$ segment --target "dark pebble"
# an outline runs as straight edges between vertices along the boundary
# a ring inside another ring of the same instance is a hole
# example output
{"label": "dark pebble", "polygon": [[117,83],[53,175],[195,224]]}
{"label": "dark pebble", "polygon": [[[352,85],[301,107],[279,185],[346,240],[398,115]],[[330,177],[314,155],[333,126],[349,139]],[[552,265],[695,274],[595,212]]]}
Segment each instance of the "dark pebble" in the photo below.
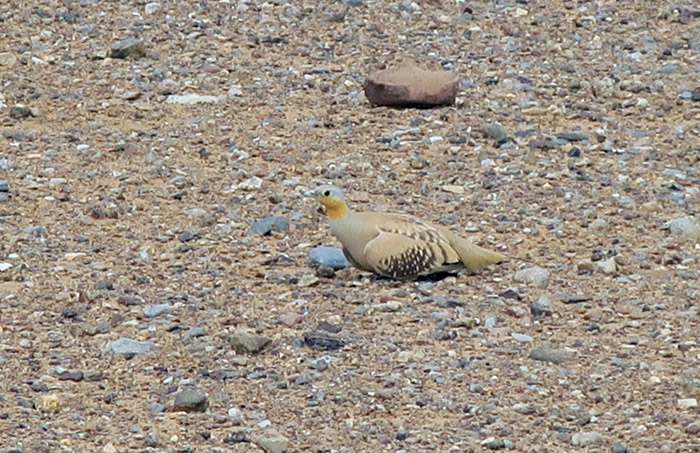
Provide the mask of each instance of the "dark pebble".
{"label": "dark pebble", "polygon": [[270,216],[257,221],[252,224],[249,230],[252,233],[264,235],[268,235],[272,232],[285,232],[289,230],[290,225],[289,220],[281,216]]}
{"label": "dark pebble", "polygon": [[623,444],[619,442],[615,442],[611,445],[611,449],[612,453],[628,453],[628,448]]}
{"label": "dark pebble", "polygon": [[557,138],[571,142],[585,141],[588,140],[588,135],[582,132],[568,132],[566,133],[557,134]]}
{"label": "dark pebble", "polygon": [[304,340],[307,346],[317,349],[328,350],[335,350],[340,349],[345,346],[346,342],[343,340],[329,333],[321,331],[311,331],[304,334]]}
{"label": "dark pebble", "polygon": [[96,289],[99,290],[113,290],[114,288],[113,284],[111,281],[102,279],[104,280],[98,280],[96,283]]}
{"label": "dark pebble", "polygon": [[564,294],[560,296],[560,300],[565,304],[570,304],[584,302],[590,300],[590,297],[579,295]]}
{"label": "dark pebble", "polygon": [[700,87],[698,87],[693,90],[691,99],[694,101],[699,102],[700,100]]}
{"label": "dark pebble", "polygon": [[339,333],[342,329],[342,327],[338,325],[330,323],[326,321],[321,321],[318,325],[317,329],[332,333]]}
{"label": "dark pebble", "polygon": [[510,288],[509,288],[499,294],[499,296],[505,299],[516,300],[521,300],[522,298],[519,293],[517,293],[514,289]]}
{"label": "dark pebble", "polygon": [[14,119],[23,119],[27,118],[35,116],[34,115],[30,108],[26,108],[28,107],[15,106],[10,109],[10,116]]}
{"label": "dark pebble", "polygon": [[78,311],[72,308],[67,308],[62,310],[61,314],[64,318],[68,319],[72,319],[77,317],[78,315]]}
{"label": "dark pebble", "polygon": [[5,181],[0,181],[0,192],[9,192],[9,184]]}
{"label": "dark pebble", "polygon": [[546,139],[542,140],[534,140],[529,143],[529,147],[532,149],[537,149],[548,150],[558,148],[568,141],[558,139],[560,140]]}
{"label": "dark pebble", "polygon": [[508,134],[506,130],[503,126],[498,123],[492,123],[483,126],[481,130],[484,136],[491,138],[498,142],[508,139]]}
{"label": "dark pebble", "polygon": [[187,389],[179,392],[175,395],[175,399],[173,407],[173,411],[192,412],[204,412],[207,407],[207,395],[196,389]]}
{"label": "dark pebble", "polygon": [[327,265],[320,265],[316,270],[316,274],[318,277],[327,278],[334,278],[335,276],[335,270],[331,267]]}
{"label": "dark pebble", "polygon": [[30,386],[33,391],[40,392],[48,392],[49,390],[48,386],[47,384],[40,381],[33,381]]}
{"label": "dark pebble", "polygon": [[195,238],[195,235],[190,232],[184,231],[186,232],[182,232],[177,235],[178,240],[182,242],[187,242]]}
{"label": "dark pebble", "polygon": [[83,372],[77,371],[79,372],[65,372],[58,375],[58,379],[61,380],[68,380],[77,382],[82,381],[84,376]]}
{"label": "dark pebble", "polygon": [[110,54],[111,58],[123,59],[130,58],[140,58],[145,57],[146,53],[143,40],[132,38],[128,38],[116,42],[112,44]]}
{"label": "dark pebble", "polygon": [[537,317],[552,316],[552,310],[549,298],[545,296],[541,296],[535,301],[530,304],[530,311],[533,316]]}

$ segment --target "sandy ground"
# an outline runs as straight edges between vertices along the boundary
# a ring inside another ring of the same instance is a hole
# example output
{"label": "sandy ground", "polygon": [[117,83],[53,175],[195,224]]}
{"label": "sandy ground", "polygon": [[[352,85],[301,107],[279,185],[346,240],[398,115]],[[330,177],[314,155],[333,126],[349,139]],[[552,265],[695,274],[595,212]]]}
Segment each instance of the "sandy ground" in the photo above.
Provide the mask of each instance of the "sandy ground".
{"label": "sandy ground", "polygon": [[[700,414],[698,239],[693,223],[700,199],[700,75],[700,10],[690,2],[644,1],[397,2],[119,1],[19,1],[0,4],[0,448],[26,452],[225,451],[315,452],[582,451],[686,452],[700,450]],[[435,282],[395,283],[349,268],[330,278],[316,277],[307,255],[317,245],[336,245],[318,208],[301,193],[328,181],[345,189],[355,208],[410,213],[453,229],[511,257],[509,262],[475,275],[460,275]],[[459,73],[461,82],[456,106],[429,110],[371,108],[361,89],[366,74],[405,59]],[[290,230],[263,236],[248,232],[251,223],[271,214],[288,218]],[[133,36],[144,40],[145,57],[109,58],[111,44]],[[258,353],[238,353],[229,342],[244,329],[271,341]],[[145,342],[154,350],[124,356],[114,352],[120,338]],[[174,403],[187,388],[206,401],[187,413]],[[509,139],[496,143],[481,128],[501,124]],[[340,348],[323,350],[310,338],[327,335],[324,344]],[[180,104],[189,93],[202,103]]]}

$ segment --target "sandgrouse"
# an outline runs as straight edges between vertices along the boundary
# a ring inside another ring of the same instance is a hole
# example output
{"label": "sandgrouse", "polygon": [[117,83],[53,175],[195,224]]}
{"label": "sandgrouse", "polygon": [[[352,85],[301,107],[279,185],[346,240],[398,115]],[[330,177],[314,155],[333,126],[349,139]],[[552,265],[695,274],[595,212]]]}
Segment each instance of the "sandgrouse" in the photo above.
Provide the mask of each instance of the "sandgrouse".
{"label": "sandgrouse", "polygon": [[421,276],[442,272],[448,272],[463,268],[471,272],[477,271],[491,264],[495,264],[505,260],[503,255],[482,248],[442,227],[430,224],[408,215],[388,214],[373,212],[354,212],[348,206],[340,189],[326,185],[305,194],[314,198],[323,205],[329,218],[332,232],[343,246],[343,252],[351,263],[357,268],[391,278],[403,280],[411,280]]}

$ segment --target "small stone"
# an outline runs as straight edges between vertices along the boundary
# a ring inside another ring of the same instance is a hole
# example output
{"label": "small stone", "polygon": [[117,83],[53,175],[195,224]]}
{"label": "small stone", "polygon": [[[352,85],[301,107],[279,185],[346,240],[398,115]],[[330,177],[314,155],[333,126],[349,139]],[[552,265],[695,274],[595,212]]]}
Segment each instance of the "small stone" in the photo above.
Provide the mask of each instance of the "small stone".
{"label": "small stone", "polygon": [[175,400],[173,406],[173,411],[180,412],[202,412],[206,411],[207,405],[207,395],[202,391],[195,389],[186,389],[179,392],[175,395]]}
{"label": "small stone", "polygon": [[262,235],[268,235],[272,232],[285,232],[289,230],[290,224],[289,220],[281,216],[270,216],[257,221],[252,224],[249,230],[249,232]]}
{"label": "small stone", "polygon": [[298,284],[298,286],[303,287],[309,287],[314,285],[320,281],[315,275],[311,274],[305,274],[299,279]]}
{"label": "small stone", "polygon": [[84,377],[84,373],[79,371],[77,372],[65,372],[58,375],[58,379],[61,380],[68,380],[77,382],[82,381]]}
{"label": "small stone", "polygon": [[17,62],[18,60],[14,53],[10,52],[0,52],[0,66],[6,67],[10,67],[14,66]]}
{"label": "small stone", "polygon": [[5,192],[5,193],[9,192],[9,184],[5,181],[0,180],[0,192]]}
{"label": "small stone", "polygon": [[10,263],[4,262],[0,262],[0,272],[4,272],[12,268],[14,266]]}
{"label": "small stone", "polygon": [[590,259],[585,259],[579,260],[577,263],[577,268],[579,273],[591,273],[595,268],[595,263]]}
{"label": "small stone", "polygon": [[111,352],[118,355],[131,356],[142,353],[159,350],[160,346],[154,343],[138,341],[125,338],[120,338],[110,343],[109,348]]}
{"label": "small stone", "polygon": [[545,362],[556,363],[562,363],[569,359],[569,353],[563,350],[553,349],[545,347],[540,347],[531,351],[530,356],[531,359]]}
{"label": "small stone", "polygon": [[497,143],[505,140],[508,138],[508,134],[505,128],[501,124],[497,123],[492,123],[483,126],[481,130],[484,136],[494,139]]}
{"label": "small stone", "polygon": [[322,321],[318,323],[317,329],[325,331],[331,333],[339,333],[342,329],[341,325],[334,324],[326,321]]}
{"label": "small stone", "polygon": [[287,327],[292,327],[297,324],[302,320],[302,316],[297,313],[286,313],[281,315],[278,319],[279,323]]}
{"label": "small stone", "polygon": [[580,432],[582,433],[577,433],[572,436],[572,441],[573,445],[580,446],[590,446],[597,445],[603,442],[604,438],[600,433],[594,432]]}
{"label": "small stone", "polygon": [[152,402],[149,407],[149,411],[153,413],[161,413],[165,411],[166,407],[163,405],[157,402]]}
{"label": "small stone", "polygon": [[166,303],[163,304],[159,304],[151,305],[144,307],[143,312],[144,316],[149,317],[154,317],[158,316],[162,314],[171,313],[173,309],[172,305]]}
{"label": "small stone", "polygon": [[195,238],[196,237],[193,233],[187,231],[183,232],[182,232],[177,235],[178,240],[182,242],[188,242]]}
{"label": "small stone", "polygon": [[513,278],[516,282],[527,283],[532,283],[541,288],[547,287],[549,283],[549,271],[539,266],[528,268],[516,272]]}
{"label": "small stone", "polygon": [[573,142],[584,141],[588,140],[588,135],[582,132],[566,132],[568,133],[564,133],[558,134],[556,136],[557,138],[565,140],[569,142]]}
{"label": "small stone", "polygon": [[304,334],[304,340],[305,344],[312,348],[326,350],[335,350],[340,349],[345,346],[346,342],[336,336],[326,332],[315,330],[317,331],[311,331]]}
{"label": "small stone", "polygon": [[61,399],[59,395],[54,393],[55,394],[43,394],[38,396],[34,401],[34,407],[38,410],[45,412],[57,412],[61,409],[64,404],[63,400]]}
{"label": "small stone", "polygon": [[609,226],[609,223],[604,219],[598,218],[594,220],[589,224],[589,228],[600,231],[607,230]]}
{"label": "small stone", "polygon": [[161,7],[160,3],[154,2],[150,2],[150,3],[145,4],[144,11],[146,15],[150,15],[154,14],[159,11]]}
{"label": "small stone", "polygon": [[96,282],[95,286],[97,290],[106,290],[110,291],[115,289],[112,282],[108,280],[102,279]]}
{"label": "small stone", "polygon": [[700,239],[700,228],[691,218],[687,217],[682,217],[672,220],[669,224],[669,228],[671,233],[675,235],[680,236],[687,239],[696,240]]}
{"label": "small stone", "polygon": [[611,449],[612,453],[628,453],[628,448],[623,444],[619,442],[615,442],[611,445]]}
{"label": "small stone", "polygon": [[288,443],[288,439],[280,434],[274,432],[270,432],[256,438],[254,442],[267,453],[283,453],[287,449]]}
{"label": "small stone", "polygon": [[530,304],[530,311],[533,316],[538,317],[551,316],[553,312],[552,311],[552,304],[550,296],[546,295],[541,295],[538,299]]}
{"label": "small stone", "polygon": [[240,425],[244,422],[244,417],[242,411],[235,407],[233,407],[228,409],[227,413],[230,420],[233,425]]}
{"label": "small stone", "polygon": [[206,336],[206,330],[203,328],[194,326],[189,328],[185,334],[186,339],[187,338],[196,338],[204,336]]}
{"label": "small stone", "polygon": [[350,266],[350,263],[345,256],[341,248],[336,247],[318,246],[311,250],[309,254],[310,264],[315,267],[327,266],[335,270],[340,270]]}
{"label": "small stone", "polygon": [[537,411],[536,407],[531,405],[521,403],[517,403],[512,406],[512,407],[515,411],[521,414],[526,415],[530,415],[536,413]]}
{"label": "small stone", "polygon": [[679,399],[677,402],[678,407],[683,410],[692,409],[698,407],[698,402],[696,398],[685,398],[683,399]]}
{"label": "small stone", "polygon": [[132,38],[129,38],[112,43],[110,57],[120,59],[132,58],[134,59],[141,58],[146,56],[144,41],[140,39]]}
{"label": "small stone", "polygon": [[10,116],[14,119],[23,119],[33,117],[35,116],[31,109],[23,106],[15,106],[10,109]]}
{"label": "small stone", "polygon": [[692,423],[688,425],[687,425],[685,429],[686,433],[693,435],[698,435],[700,432],[700,424],[696,423]]}
{"label": "small stone", "polygon": [[415,63],[408,61],[395,68],[390,68],[372,73],[364,80],[363,87],[366,96],[371,104],[379,106],[412,107],[424,107],[444,105],[450,105],[454,103],[457,91],[459,79],[457,75],[448,71],[431,71],[418,68]]}
{"label": "small stone", "polygon": [[508,448],[513,444],[507,440],[495,438],[496,437],[490,437],[481,442],[481,444],[491,450],[500,450]]}
{"label": "small stone", "polygon": [[217,103],[226,99],[225,95],[216,96],[208,95],[200,95],[193,93],[178,95],[171,95],[167,97],[166,102],[171,103],[186,105],[193,105],[203,103]]}
{"label": "small stone", "polygon": [[327,278],[334,278],[335,276],[335,270],[331,267],[327,265],[322,265],[316,268],[316,274],[318,277]]}
{"label": "small stone", "polygon": [[231,347],[239,354],[250,354],[259,353],[265,346],[269,344],[271,340],[269,338],[243,330],[237,330],[228,337],[228,341]]}
{"label": "small stone", "polygon": [[521,342],[531,342],[534,340],[532,336],[525,334],[515,333],[511,333],[511,337],[516,341]]}
{"label": "small stone", "polygon": [[616,273],[617,269],[617,265],[614,257],[607,258],[609,259],[599,261],[596,263],[598,268],[605,274],[612,274]]}

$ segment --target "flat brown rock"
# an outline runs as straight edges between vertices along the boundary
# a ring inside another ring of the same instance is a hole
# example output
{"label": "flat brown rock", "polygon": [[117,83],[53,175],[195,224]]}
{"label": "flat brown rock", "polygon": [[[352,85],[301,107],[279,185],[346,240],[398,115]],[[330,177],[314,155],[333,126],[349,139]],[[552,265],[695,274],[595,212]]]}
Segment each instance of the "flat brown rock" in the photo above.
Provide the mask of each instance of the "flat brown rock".
{"label": "flat brown rock", "polygon": [[366,96],[371,104],[379,106],[414,107],[427,107],[453,104],[456,96],[459,79],[457,75],[448,71],[442,71],[424,70],[409,62],[396,67],[374,72],[365,79],[363,86]]}

